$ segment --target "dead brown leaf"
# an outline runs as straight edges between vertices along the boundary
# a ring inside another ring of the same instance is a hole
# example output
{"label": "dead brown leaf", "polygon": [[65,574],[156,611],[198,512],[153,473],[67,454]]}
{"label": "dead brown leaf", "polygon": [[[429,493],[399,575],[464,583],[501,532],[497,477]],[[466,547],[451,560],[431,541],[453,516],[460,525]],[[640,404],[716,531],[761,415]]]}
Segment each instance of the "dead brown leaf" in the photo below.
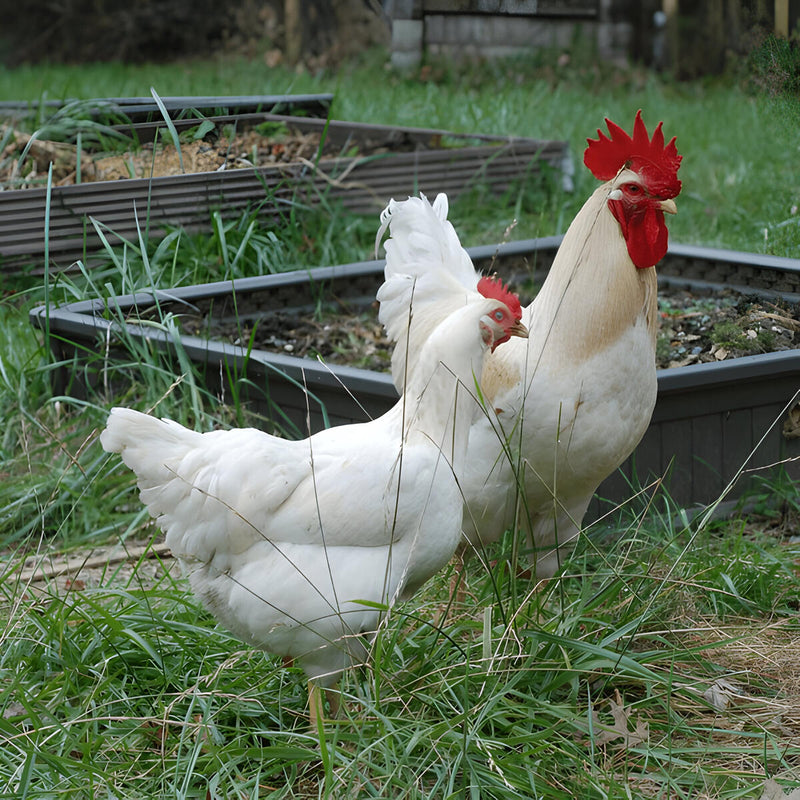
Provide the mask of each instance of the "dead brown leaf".
{"label": "dead brown leaf", "polygon": [[615,699],[609,699],[610,712],[614,721],[610,726],[602,722],[596,710],[592,712],[595,729],[601,732],[593,737],[596,744],[602,746],[613,742],[620,747],[629,748],[647,742],[649,738],[649,727],[647,723],[641,720],[636,720],[633,730],[630,729],[631,723],[631,711],[625,707],[619,691],[615,689]]}

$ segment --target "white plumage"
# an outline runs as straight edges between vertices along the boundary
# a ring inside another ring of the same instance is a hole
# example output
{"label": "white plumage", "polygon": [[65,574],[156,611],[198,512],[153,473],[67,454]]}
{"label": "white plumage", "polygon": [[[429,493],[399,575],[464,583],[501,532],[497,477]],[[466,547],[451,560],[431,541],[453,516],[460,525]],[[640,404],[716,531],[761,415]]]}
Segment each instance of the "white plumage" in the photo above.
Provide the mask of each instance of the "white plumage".
{"label": "white plumage", "polygon": [[[391,200],[381,215],[376,241],[376,252],[385,233],[391,224],[392,236],[385,243],[388,277],[389,263],[393,265],[391,276],[381,287],[377,295],[380,306],[380,319],[386,330],[388,338],[395,343],[392,358],[392,374],[395,385],[402,393],[405,372],[409,364],[406,354],[406,336],[410,312],[413,306],[414,330],[430,332],[448,314],[481,296],[477,290],[478,276],[467,253],[463,250],[452,224],[447,220],[448,202],[445,194],[439,194],[432,205],[423,197],[412,197],[401,203]],[[412,344],[412,360],[416,359],[422,340],[415,338]]]}
{"label": "white plumage", "polygon": [[[470,544],[477,546],[495,541],[508,529],[523,530],[533,553],[531,560],[539,577],[550,577],[559,566],[559,546],[574,539],[592,496],[602,480],[622,463],[646,431],[656,399],[655,339],[657,322],[655,270],[634,268],[620,226],[608,208],[609,194],[625,181],[639,180],[627,169],[613,179],[597,189],[572,222],[541,290],[521,316],[530,333],[527,341],[513,340],[488,357],[481,383],[484,398],[494,412],[477,417],[469,438],[468,456],[459,477],[466,502],[463,527]],[[389,204],[383,213],[381,234],[387,228],[385,281],[379,290],[380,318],[389,336],[413,356],[438,317],[475,298],[478,277],[447,218],[447,198],[440,194],[432,205],[423,196]],[[401,361],[393,362],[393,380],[402,388]],[[664,210],[674,210],[671,200],[662,204]]]}
{"label": "white plumage", "polygon": [[166,534],[166,543],[188,569],[192,589],[218,620],[249,644],[297,661],[318,686],[331,687],[347,665],[364,660],[367,651],[362,634],[376,631],[381,612],[365,602],[389,605],[412,594],[451,558],[461,532],[462,499],[453,473],[462,471],[469,430],[479,409],[471,397],[489,345],[521,330],[505,304],[481,298],[451,314],[425,338],[401,401],[385,415],[369,423],[331,428],[302,441],[287,441],[251,428],[202,433],[128,409],[113,408],[101,437],[102,447],[117,454],[136,473],[142,500]]}

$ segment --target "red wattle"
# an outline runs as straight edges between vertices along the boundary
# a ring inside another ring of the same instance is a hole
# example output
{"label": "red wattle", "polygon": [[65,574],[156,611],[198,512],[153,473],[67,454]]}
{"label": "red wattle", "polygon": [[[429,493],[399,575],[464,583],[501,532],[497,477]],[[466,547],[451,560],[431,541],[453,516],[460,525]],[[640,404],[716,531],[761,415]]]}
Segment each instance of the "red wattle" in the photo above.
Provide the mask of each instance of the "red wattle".
{"label": "red wattle", "polygon": [[663,211],[652,205],[647,205],[641,212],[637,209],[633,214],[621,201],[610,200],[607,205],[620,226],[631,259],[637,268],[642,269],[651,267],[658,263],[666,254],[668,246],[668,230],[665,223]]}

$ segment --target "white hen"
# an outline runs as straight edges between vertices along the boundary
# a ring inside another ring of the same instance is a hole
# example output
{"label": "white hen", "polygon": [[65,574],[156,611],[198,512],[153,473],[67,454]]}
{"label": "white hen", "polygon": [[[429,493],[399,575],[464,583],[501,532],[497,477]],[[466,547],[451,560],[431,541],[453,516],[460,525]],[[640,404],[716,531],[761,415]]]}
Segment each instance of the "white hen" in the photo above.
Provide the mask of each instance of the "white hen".
{"label": "white hen", "polygon": [[[656,398],[655,339],[657,323],[655,263],[667,252],[667,231],[662,214],[675,212],[673,199],[681,189],[676,174],[680,161],[673,141],[665,147],[660,124],[651,140],[638,113],[632,137],[607,120],[612,136],[589,141],[584,160],[596,176],[607,181],[592,194],[569,227],[543,287],[521,318],[531,331],[527,343],[513,342],[488,358],[481,383],[486,403],[497,412],[477,419],[470,436],[465,472],[459,476],[466,503],[463,529],[473,546],[496,541],[508,528],[526,532],[538,577],[550,577],[559,565],[559,545],[573,540],[597,486],[632,453],[648,426]],[[392,366],[395,385],[402,390],[406,348],[412,356],[436,319],[480,295],[480,280],[447,218],[447,197],[440,194],[431,206],[423,196],[389,204],[383,214],[376,245],[387,228],[385,280],[378,293],[381,320],[399,350]],[[409,324],[410,287],[414,287],[414,313]]]}
{"label": "white hen", "polygon": [[381,614],[372,604],[388,604],[407,598],[450,559],[459,540],[463,502],[453,474],[462,471],[468,434],[477,410],[472,394],[488,348],[526,331],[501,301],[480,297],[447,317],[428,337],[408,378],[405,395],[391,411],[369,423],[330,428],[301,441],[284,440],[251,428],[202,433],[128,409],[113,408],[100,441],[106,451],[117,453],[136,474],[143,502],[165,532],[167,544],[188,570],[192,589],[218,620],[248,644],[297,661],[309,675],[310,709],[313,724],[322,702],[316,687],[333,687],[343,669],[366,658],[362,634],[376,631]]}

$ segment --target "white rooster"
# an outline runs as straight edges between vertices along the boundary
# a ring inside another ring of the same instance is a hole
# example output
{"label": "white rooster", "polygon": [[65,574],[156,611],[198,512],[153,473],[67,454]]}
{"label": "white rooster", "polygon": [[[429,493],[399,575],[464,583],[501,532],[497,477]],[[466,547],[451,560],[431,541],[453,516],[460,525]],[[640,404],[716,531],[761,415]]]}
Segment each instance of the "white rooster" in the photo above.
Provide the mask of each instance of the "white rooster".
{"label": "white rooster", "polygon": [[[103,449],[118,454],[137,475],[141,499],[166,535],[166,543],[186,567],[193,591],[220,622],[250,645],[299,662],[309,677],[310,718],[314,726],[323,705],[320,690],[334,686],[346,666],[364,661],[367,651],[361,634],[375,632],[381,616],[375,605],[406,599],[450,559],[460,537],[463,500],[453,474],[463,471],[469,430],[478,410],[473,398],[486,353],[511,336],[527,335],[519,320],[519,300],[498,282],[491,287],[494,298],[479,297],[449,316],[428,335],[407,378],[405,394],[394,408],[373,422],[330,428],[301,441],[283,440],[253,428],[200,432],[126,408],[113,408],[100,438]],[[517,306],[516,317],[503,300]]]}
{"label": "white rooster", "polygon": [[[658,321],[655,265],[666,253],[668,236],[663,213],[676,213],[674,199],[682,186],[676,175],[681,160],[673,140],[665,146],[660,123],[650,139],[639,111],[632,136],[607,119],[610,136],[588,141],[583,162],[602,183],[585,203],[569,227],[542,288],[521,317],[531,333],[526,343],[513,342],[488,358],[481,383],[484,399],[494,413],[477,418],[470,435],[465,470],[459,477],[466,502],[463,527],[472,546],[494,542],[508,529],[525,531],[538,578],[550,577],[559,566],[561,545],[574,540],[589,503],[599,484],[632,452],[648,427],[656,397],[655,343]],[[413,355],[435,322],[480,294],[479,277],[447,218],[447,197],[439,194],[432,206],[423,196],[389,204],[383,213],[376,247],[387,228],[385,280],[378,293],[381,320],[396,347],[392,365],[394,383],[402,390],[407,351]],[[413,288],[414,312],[409,329],[408,307]]]}

